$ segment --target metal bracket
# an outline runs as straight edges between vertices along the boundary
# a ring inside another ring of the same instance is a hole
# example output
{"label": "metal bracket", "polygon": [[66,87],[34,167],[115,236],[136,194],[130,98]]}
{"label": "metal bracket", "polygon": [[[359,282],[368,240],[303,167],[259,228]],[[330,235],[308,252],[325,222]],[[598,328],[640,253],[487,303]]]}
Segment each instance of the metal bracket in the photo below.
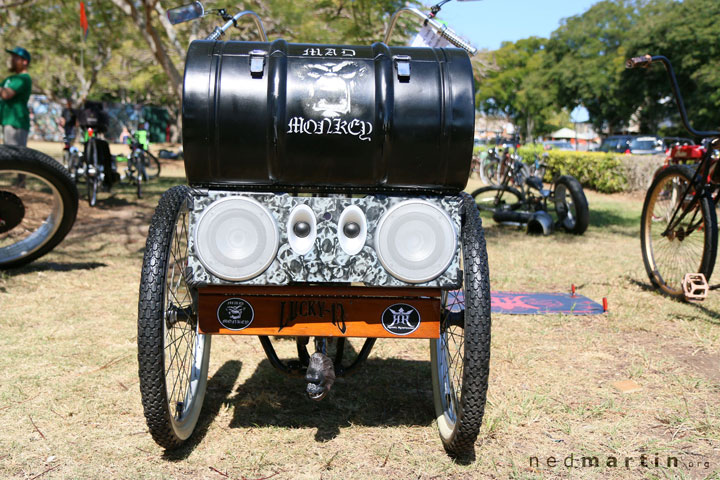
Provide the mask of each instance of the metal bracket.
{"label": "metal bracket", "polygon": [[409,82],[411,73],[411,67],[410,63],[411,57],[407,55],[395,55],[393,58],[395,65],[397,69],[397,74],[399,81],[404,82]]}
{"label": "metal bracket", "polygon": [[261,50],[252,50],[249,54],[250,71],[252,78],[262,78],[264,70],[265,60],[268,52]]}

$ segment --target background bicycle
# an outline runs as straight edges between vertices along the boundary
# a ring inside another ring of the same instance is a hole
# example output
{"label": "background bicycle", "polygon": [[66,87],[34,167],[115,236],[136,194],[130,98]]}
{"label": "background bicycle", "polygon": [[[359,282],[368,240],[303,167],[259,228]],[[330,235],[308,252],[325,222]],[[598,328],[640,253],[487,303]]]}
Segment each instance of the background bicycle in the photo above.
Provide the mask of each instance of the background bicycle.
{"label": "background bicycle", "polygon": [[161,168],[159,160],[149,152],[149,147],[148,132],[145,130],[134,131],[130,128],[126,126],[131,135],[126,139],[130,149],[129,156],[119,155],[115,157],[116,162],[126,162],[126,168],[121,177],[121,181],[128,181],[135,185],[138,198],[142,198],[142,185],[150,179],[156,178],[159,176]]}
{"label": "background bicycle", "polygon": [[[479,210],[491,214],[493,219],[500,223],[509,223],[521,225],[527,225],[528,233],[550,234],[555,227],[564,229],[566,232],[580,235],[584,233],[589,223],[589,207],[584,191],[578,180],[569,175],[560,176],[553,183],[553,188],[545,189],[541,176],[528,175],[529,166],[517,160],[507,166],[502,182],[498,185],[491,185],[477,189],[471,193]],[[551,217],[548,206],[549,202],[553,205],[556,218]],[[539,164],[536,171],[540,171],[544,174],[544,167]]]}
{"label": "background bicycle", "polygon": [[688,149],[688,154],[695,157],[700,156],[700,162],[694,166],[678,164],[669,165],[656,175],[645,197],[641,220],[641,245],[644,265],[651,283],[663,293],[677,299],[685,299],[689,293],[682,285],[687,274],[700,274],[704,277],[705,287],[712,274],[717,256],[718,230],[716,210],[720,188],[720,172],[715,167],[714,153],[720,146],[720,131],[696,131],[689,123],[684,103],[671,62],[665,56],[645,56],[628,59],[626,68],[648,67],[654,62],[660,61],[666,69],[678,110],[684,127],[693,136],[710,140],[707,148],[699,150]]}
{"label": "background bicycle", "polygon": [[78,123],[82,131],[81,135],[83,146],[83,153],[77,152],[77,156],[71,153],[72,146],[68,148],[70,161],[68,167],[71,177],[77,183],[85,183],[87,200],[90,206],[96,206],[98,192],[103,186],[107,191],[119,180],[114,161],[110,153],[108,141],[98,137],[98,134],[104,132],[108,125],[108,115],[103,111],[101,103],[88,101],[78,113]]}

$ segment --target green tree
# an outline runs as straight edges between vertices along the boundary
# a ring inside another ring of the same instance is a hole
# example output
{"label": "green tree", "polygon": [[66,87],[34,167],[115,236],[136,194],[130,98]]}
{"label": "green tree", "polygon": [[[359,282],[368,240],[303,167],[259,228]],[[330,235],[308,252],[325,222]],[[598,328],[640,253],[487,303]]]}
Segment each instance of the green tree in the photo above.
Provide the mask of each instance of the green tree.
{"label": "green tree", "polygon": [[[667,0],[654,0],[639,10],[641,19],[633,29],[626,44],[627,56],[637,56],[645,54],[664,55],[672,61],[682,93],[688,108],[688,114],[695,127],[702,130],[713,130],[720,127],[720,44],[717,39],[720,28],[720,3],[715,0],[686,0],[682,2]],[[648,69],[628,71],[626,84],[636,100],[633,105],[637,108],[637,118],[642,128],[648,131],[658,131],[665,119],[672,118],[674,126],[667,129],[669,133],[684,134],[674,101],[668,101],[671,94],[671,88],[664,70],[659,64]]]}
{"label": "green tree", "polygon": [[477,97],[477,104],[482,111],[492,114],[500,114],[509,117],[522,133],[522,137],[527,141],[531,141],[538,134],[548,133],[552,128],[550,121],[556,112],[554,106],[555,92],[548,80],[547,71],[543,68],[546,62],[545,39],[532,37],[514,42],[506,42],[491,55],[495,68],[488,69],[480,81]]}
{"label": "green tree", "polygon": [[122,30],[129,26],[125,17],[117,12],[109,3],[101,1],[93,2],[92,14],[88,18],[91,33],[85,42],[79,20],[79,7],[77,2],[64,2],[60,4],[49,0],[16,2],[6,7],[6,15],[0,16],[0,32],[8,47],[20,43],[32,52],[31,73],[34,80],[34,88],[55,99],[71,98],[76,102],[81,102],[91,94],[103,72],[113,57],[120,53],[122,45],[119,35],[107,35],[108,24]]}
{"label": "green tree", "polygon": [[597,131],[615,132],[626,126],[635,110],[636,100],[626,81],[624,64],[627,54],[626,44],[639,17],[636,3],[626,0],[604,0],[594,5],[585,13],[565,19],[561,26],[553,32],[547,45],[547,68],[552,84],[557,92],[556,103],[569,110],[581,104],[588,110],[591,122]]}

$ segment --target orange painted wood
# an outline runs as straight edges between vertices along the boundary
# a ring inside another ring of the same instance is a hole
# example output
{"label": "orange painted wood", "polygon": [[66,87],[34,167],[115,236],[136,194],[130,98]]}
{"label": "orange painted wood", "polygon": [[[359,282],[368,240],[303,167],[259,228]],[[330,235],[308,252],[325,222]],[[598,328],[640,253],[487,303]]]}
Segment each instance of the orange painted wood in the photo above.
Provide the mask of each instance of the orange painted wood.
{"label": "orange painted wood", "polygon": [[[214,286],[199,289],[199,324],[201,332],[211,334],[265,335],[282,336],[329,336],[392,338],[439,338],[440,304],[440,289],[345,287],[222,287]],[[389,307],[398,303],[403,303],[415,307],[420,315],[421,320],[416,330],[407,335],[396,335],[386,330],[381,323],[382,314]],[[252,306],[254,316],[250,325],[241,330],[230,330],[222,326],[218,320],[218,310],[222,302],[231,298],[241,298]]]}

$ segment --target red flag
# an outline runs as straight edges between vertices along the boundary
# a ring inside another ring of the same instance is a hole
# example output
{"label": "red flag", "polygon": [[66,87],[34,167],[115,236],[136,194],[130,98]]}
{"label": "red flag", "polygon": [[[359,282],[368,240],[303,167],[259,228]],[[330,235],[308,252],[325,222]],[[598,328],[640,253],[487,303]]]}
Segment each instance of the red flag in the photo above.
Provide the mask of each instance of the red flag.
{"label": "red flag", "polygon": [[86,39],[88,32],[88,27],[89,29],[86,13],[85,6],[84,2],[80,2],[80,24]]}

